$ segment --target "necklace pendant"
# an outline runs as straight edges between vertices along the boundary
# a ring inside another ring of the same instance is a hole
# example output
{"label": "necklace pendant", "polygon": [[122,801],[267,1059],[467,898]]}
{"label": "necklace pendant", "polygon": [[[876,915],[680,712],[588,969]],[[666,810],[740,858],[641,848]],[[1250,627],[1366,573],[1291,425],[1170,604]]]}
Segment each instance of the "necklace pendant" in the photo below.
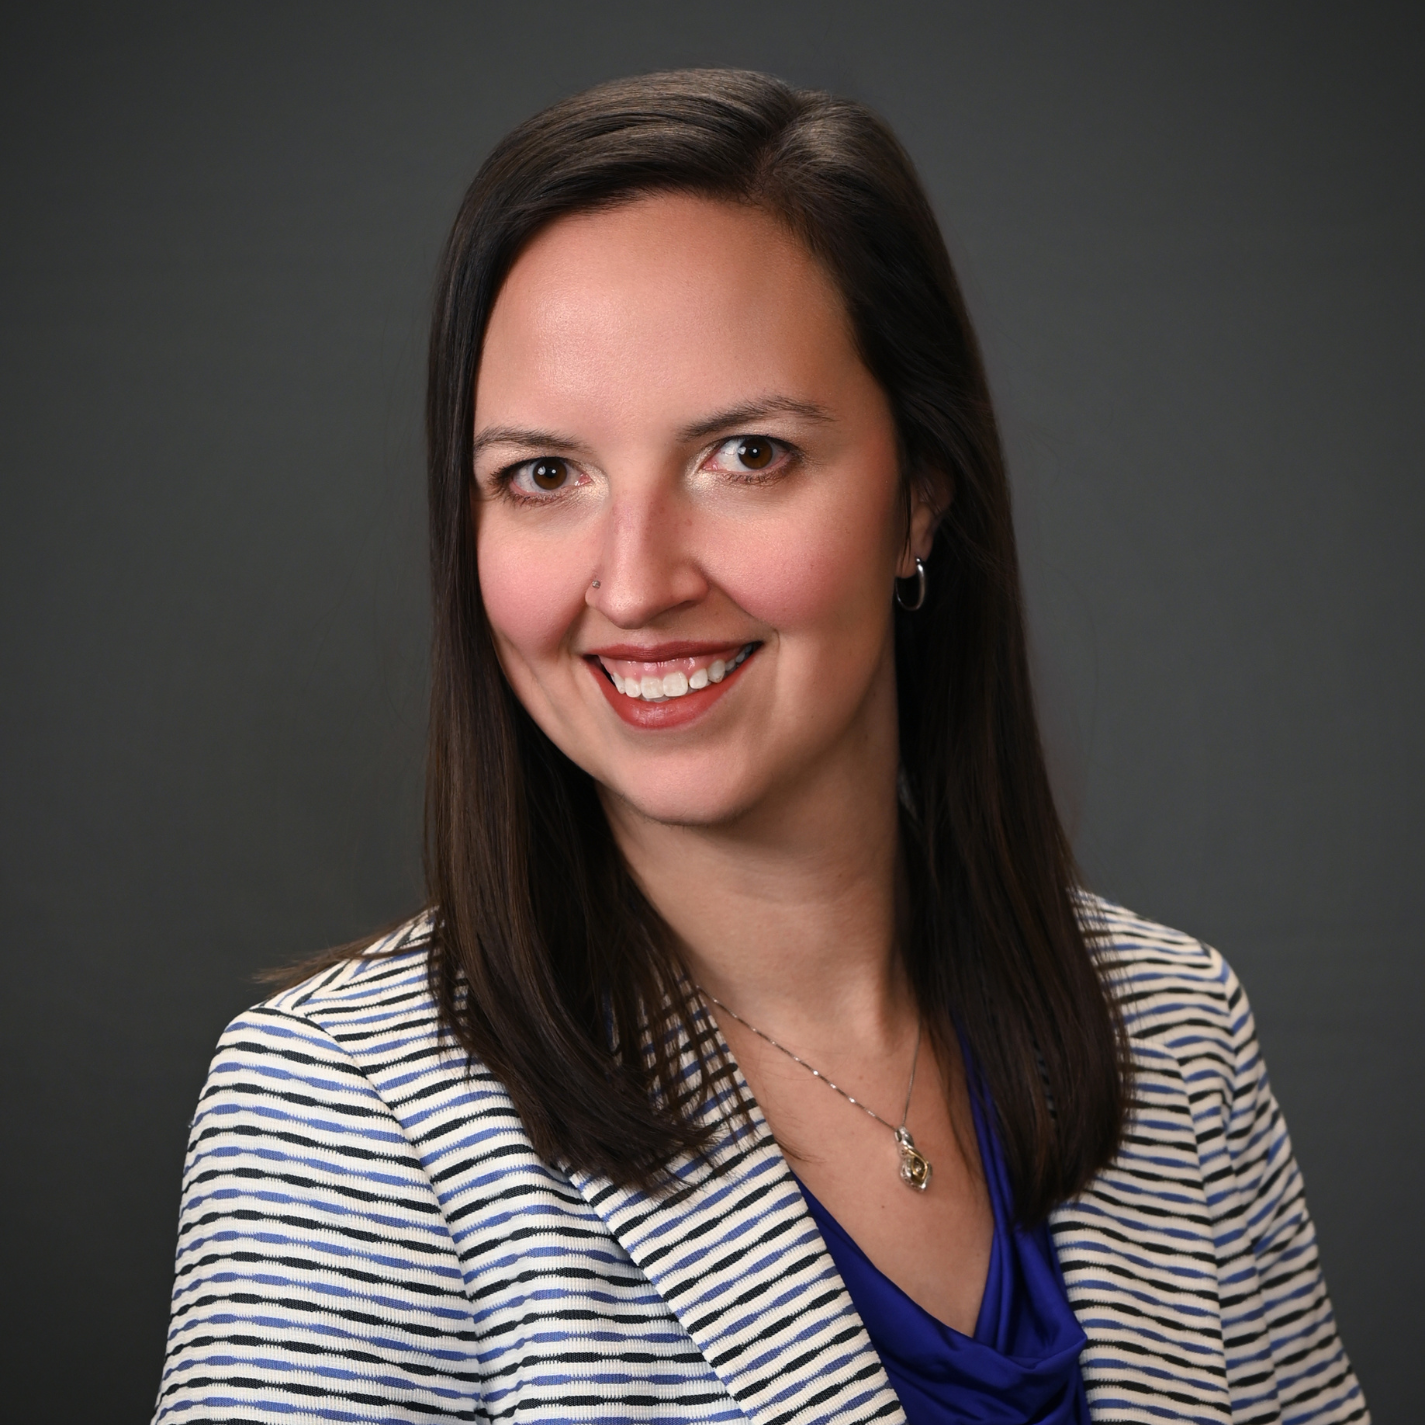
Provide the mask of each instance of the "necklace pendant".
{"label": "necklace pendant", "polygon": [[912,1137],[906,1128],[902,1126],[894,1131],[900,1158],[900,1177],[908,1186],[923,1193],[928,1188],[932,1174],[932,1164],[915,1147]]}

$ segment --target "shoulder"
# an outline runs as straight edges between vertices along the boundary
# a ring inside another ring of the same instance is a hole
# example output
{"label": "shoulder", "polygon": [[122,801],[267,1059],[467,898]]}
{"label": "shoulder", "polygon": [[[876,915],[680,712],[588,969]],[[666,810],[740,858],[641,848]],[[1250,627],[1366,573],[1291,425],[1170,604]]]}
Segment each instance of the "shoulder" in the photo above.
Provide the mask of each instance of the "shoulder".
{"label": "shoulder", "polygon": [[238,1014],[220,1039],[195,1123],[241,1111],[265,1132],[280,1126],[305,1135],[399,1139],[415,1153],[428,1173],[439,1174],[455,1159],[477,1161],[497,1156],[517,1165],[537,1166],[526,1132],[504,1084],[480,1060],[473,1060],[444,1027],[429,982],[432,919],[423,913],[362,951]]}
{"label": "shoulder", "polygon": [[430,990],[429,962],[432,919],[425,911],[346,960],[339,960],[289,989],[282,990],[238,1017],[236,1023],[249,1016],[302,1019],[355,1047],[391,1037],[402,1037],[423,1026],[436,1027],[436,1002]]}
{"label": "shoulder", "polygon": [[[221,1039],[193,1121],[185,1167],[168,1350],[156,1419],[371,1419],[375,1403],[386,1402],[385,1419],[473,1418],[477,1384],[464,1366],[476,1333],[460,1253],[432,1167],[433,1150],[413,1128],[400,1068],[402,1036],[418,1062],[431,1035],[423,1024],[424,955],[409,927],[372,953],[343,962],[237,1016]],[[437,1076],[416,1070],[415,1085],[427,1089]]]}
{"label": "shoulder", "polygon": [[400,1100],[413,1085],[428,1087],[433,1078],[461,1078],[471,1069],[467,1059],[442,1028],[429,983],[430,916],[422,914],[384,936],[358,954],[334,964],[240,1013],[220,1038],[209,1081],[209,1093],[234,1074],[260,1078],[271,1090],[287,1084],[295,1091],[314,1091],[329,1103],[345,1093]]}
{"label": "shoulder", "polygon": [[1185,1418],[1363,1419],[1359,1391],[1335,1334],[1289,1137],[1267,1080],[1246,995],[1221,953],[1200,941],[1100,898],[1082,894],[1079,908],[1088,936],[1120,1005],[1133,1056],[1132,1109],[1117,1152],[1076,1198],[1059,1206],[1052,1219],[1055,1246],[1070,1298],[1090,1341],[1080,1365],[1095,1413],[1161,1398],[1169,1381]]}
{"label": "shoulder", "polygon": [[1118,904],[1083,892],[1078,897],[1080,915],[1094,951],[1113,990],[1137,1059],[1170,1055],[1175,1058],[1234,1057],[1255,1032],[1245,991],[1221,952],[1191,936],[1145,918]]}

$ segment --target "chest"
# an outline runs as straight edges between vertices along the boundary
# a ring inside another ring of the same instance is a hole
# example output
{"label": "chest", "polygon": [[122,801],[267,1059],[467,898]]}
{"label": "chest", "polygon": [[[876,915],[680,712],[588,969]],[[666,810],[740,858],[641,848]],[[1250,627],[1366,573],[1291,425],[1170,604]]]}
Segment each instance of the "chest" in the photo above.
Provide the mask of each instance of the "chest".
{"label": "chest", "polygon": [[878,1269],[932,1316],[968,1336],[974,1333],[991,1255],[995,1223],[977,1132],[960,1063],[945,1064],[931,1051],[923,1051],[904,1121],[917,1151],[931,1167],[923,1191],[902,1178],[902,1153],[895,1136],[907,1089],[903,1078],[885,1074],[873,1115],[786,1056],[771,1053],[754,1041],[737,1045],[741,1063],[768,1123],[793,1172]]}
{"label": "chest", "polygon": [[[712,1165],[683,1165],[675,1192],[657,1198],[586,1175],[561,1173],[537,1159],[501,1091],[463,1081],[452,1107],[461,1123],[484,1126],[448,1155],[432,1153],[428,1167],[470,1300],[472,1348],[483,1417],[552,1420],[599,1418],[808,1422],[823,1419],[833,1398],[838,1419],[903,1419],[901,1408],[791,1173],[803,1164],[784,1155],[761,1117],[731,1140]],[[1150,1393],[1163,1383],[1164,1362],[1142,1354],[1142,1343],[1162,1338],[1166,1324],[1191,1343],[1191,1391],[1211,1420],[1223,1362],[1215,1294],[1203,1277],[1213,1275],[1211,1234],[1193,1232],[1196,1213],[1177,1208],[1158,1225],[1147,1189],[1166,1149],[1182,1172],[1173,1190],[1201,1201],[1193,1130],[1184,1124],[1183,1142],[1162,1133],[1054,1219],[1055,1239],[1073,1307],[1090,1340],[1082,1360],[1094,1418],[1146,1421],[1139,1401],[1118,1398],[1112,1384],[1134,1374]],[[1160,1101],[1187,1104],[1181,1085],[1163,1083]],[[892,1168],[888,1187],[913,1201]],[[927,1156],[936,1159],[933,1134],[925,1137]]]}

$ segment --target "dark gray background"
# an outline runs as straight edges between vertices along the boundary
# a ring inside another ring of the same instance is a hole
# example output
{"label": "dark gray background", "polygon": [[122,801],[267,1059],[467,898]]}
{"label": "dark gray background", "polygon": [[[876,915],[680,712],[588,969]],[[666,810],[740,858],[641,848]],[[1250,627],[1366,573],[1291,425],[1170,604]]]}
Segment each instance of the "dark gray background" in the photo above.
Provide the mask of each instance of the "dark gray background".
{"label": "dark gray background", "polygon": [[1420,1096],[1407,1080],[1422,995],[1422,442],[1425,54],[1419,5],[392,4],[49,7],[7,12],[3,49],[3,375],[0,379],[3,801],[0,828],[5,937],[6,1416],[33,1421],[144,1421],[159,1375],[184,1133],[214,1040],[229,1016],[258,996],[251,974],[416,908],[425,641],[419,394],[427,296],[436,254],[464,186],[496,136],[553,98],[622,72],[693,63],[741,63],[867,99],[899,128],[936,199],[983,337],[1011,451],[1047,722],[1076,843],[1095,886],[1222,947],[1246,980],[1303,1166],[1342,1329],[1381,1422],[1411,1419],[1421,1329]]}

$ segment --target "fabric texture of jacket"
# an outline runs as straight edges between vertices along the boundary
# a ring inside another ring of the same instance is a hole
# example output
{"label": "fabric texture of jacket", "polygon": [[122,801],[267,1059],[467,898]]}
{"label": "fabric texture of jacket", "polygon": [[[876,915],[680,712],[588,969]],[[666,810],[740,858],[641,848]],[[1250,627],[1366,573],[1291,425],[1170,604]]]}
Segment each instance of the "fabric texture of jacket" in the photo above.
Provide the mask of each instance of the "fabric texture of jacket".
{"label": "fabric texture of jacket", "polygon": [[[675,1192],[659,1198],[539,1159],[502,1084],[441,1038],[426,978],[427,921],[416,920],[364,957],[345,962],[237,1017],[221,1039],[192,1127],[185,1174],[168,1353],[156,1422],[748,1421],[763,1425],[905,1419],[787,1164],[758,1113],[709,1167],[679,1161]],[[1117,1159],[1050,1221],[1071,1304],[1089,1340],[1081,1362],[1094,1422],[1344,1422],[1370,1419],[1335,1329],[1297,1166],[1260,1057],[1251,1012],[1240,984],[1217,951],[1104,902],[1085,901],[1112,962],[1135,1054],[1138,1104]]]}

